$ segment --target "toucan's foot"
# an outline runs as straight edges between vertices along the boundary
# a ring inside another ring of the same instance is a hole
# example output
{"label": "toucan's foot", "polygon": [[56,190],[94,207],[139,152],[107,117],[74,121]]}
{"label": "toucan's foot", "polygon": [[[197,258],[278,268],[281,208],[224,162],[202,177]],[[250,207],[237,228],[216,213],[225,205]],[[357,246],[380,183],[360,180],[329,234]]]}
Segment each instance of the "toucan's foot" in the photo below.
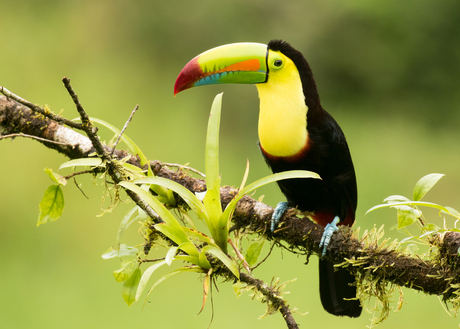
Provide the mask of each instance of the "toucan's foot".
{"label": "toucan's foot", "polygon": [[271,227],[270,227],[272,234],[278,225],[281,218],[284,212],[289,208],[288,203],[289,202],[279,202],[276,207],[272,215],[271,222]]}
{"label": "toucan's foot", "polygon": [[325,256],[330,240],[334,232],[335,232],[339,229],[337,226],[337,224],[340,220],[338,216],[336,216],[331,223],[328,223],[325,228],[320,243],[319,247],[323,249],[321,257]]}

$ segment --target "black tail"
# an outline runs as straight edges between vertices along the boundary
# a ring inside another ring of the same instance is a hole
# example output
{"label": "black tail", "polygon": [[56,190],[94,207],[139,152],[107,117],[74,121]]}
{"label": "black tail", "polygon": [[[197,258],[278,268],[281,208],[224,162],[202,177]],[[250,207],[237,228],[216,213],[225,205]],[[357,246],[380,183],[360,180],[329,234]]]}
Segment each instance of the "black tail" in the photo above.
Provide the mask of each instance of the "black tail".
{"label": "black tail", "polygon": [[355,277],[344,268],[334,268],[332,263],[326,260],[320,260],[319,263],[320,289],[320,295],[322,304],[325,310],[333,315],[340,316],[359,317],[362,310],[359,300],[343,300],[357,297],[356,296],[356,287],[349,285],[355,282]]}

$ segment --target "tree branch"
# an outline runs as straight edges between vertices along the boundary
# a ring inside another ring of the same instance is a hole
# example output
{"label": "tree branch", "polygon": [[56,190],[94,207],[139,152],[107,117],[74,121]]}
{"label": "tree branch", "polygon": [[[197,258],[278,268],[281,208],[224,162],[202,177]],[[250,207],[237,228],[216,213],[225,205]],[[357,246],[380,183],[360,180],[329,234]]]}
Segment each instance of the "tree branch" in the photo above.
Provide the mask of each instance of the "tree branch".
{"label": "tree branch", "polygon": [[273,311],[279,311],[283,317],[289,329],[298,329],[299,327],[296,322],[290,310],[289,306],[286,302],[282,297],[280,293],[276,287],[270,287],[266,285],[263,281],[253,277],[251,275],[244,273],[240,273],[240,281],[248,284],[254,287],[264,295],[268,300],[267,304],[269,308],[273,309]]}
{"label": "tree branch", "polygon": [[86,133],[92,144],[101,158],[105,161],[110,161],[110,156],[100,141],[97,135],[97,127],[94,126],[90,120],[86,112],[82,106],[77,95],[74,91],[70,83],[70,79],[64,77],[62,80],[65,86],[76,106],[78,112],[82,121],[81,129]]}
{"label": "tree branch", "polygon": [[[379,244],[377,229],[360,239],[357,232],[345,227],[332,236],[326,257],[334,263],[345,267],[358,278],[358,285],[367,281],[402,286],[440,296],[447,302],[459,303],[457,298],[460,288],[460,263],[458,255],[460,244],[460,233],[448,232],[433,236],[430,242],[436,249],[435,255],[428,261],[407,254],[397,249],[396,245],[387,243]],[[94,134],[91,140],[54,120],[55,116],[48,112],[42,116],[36,115],[33,111],[41,113],[34,104],[30,103],[1,87],[0,90],[13,100],[0,95],[0,134],[24,133],[42,138],[47,141],[39,140],[47,147],[52,148],[72,159],[87,157],[94,149],[92,141],[99,143],[97,152],[102,156],[104,153],[110,157],[112,151],[116,159],[129,158],[128,163],[141,167],[138,157],[119,150],[113,150],[101,144],[93,128],[88,129],[87,121],[83,120],[84,124],[75,128]],[[290,210],[284,214],[280,228],[272,235],[269,228],[270,219],[274,209],[247,196],[238,203],[233,216],[234,229],[247,230],[275,240],[293,252],[309,255],[320,253],[319,244],[324,229],[308,219],[308,214],[299,217],[297,210]],[[173,171],[159,161],[152,161],[150,165],[156,175],[176,181],[193,192],[204,192],[206,188],[204,180],[192,177],[184,170]],[[221,189],[221,197],[224,208],[239,191],[235,188],[226,186]],[[153,218],[158,218],[151,208],[134,193],[127,191],[130,197]],[[64,81],[78,109],[84,111],[68,81]],[[289,318],[288,309],[283,312],[285,319]],[[51,140],[69,145],[51,144]],[[60,122],[67,124],[65,120]]]}
{"label": "tree branch", "polygon": [[[10,96],[14,96],[16,100],[21,100],[22,107],[0,95],[0,136],[6,131],[19,131],[28,130],[27,126],[34,121],[34,113],[38,107],[1,87],[0,92],[6,92]],[[64,78],[63,81],[76,106],[81,118],[83,124],[78,129],[84,130],[90,140],[89,144],[93,145],[100,157],[105,161],[112,179],[117,183],[123,179],[115,161],[111,161],[116,149],[114,149],[109,152],[106,147],[102,145],[97,135],[97,128],[93,126],[72,87],[69,79]],[[246,275],[242,274],[242,276],[248,284],[253,286],[268,298],[267,305],[275,305],[275,312],[279,309],[286,321],[288,328],[298,328],[286,303],[279,294],[277,290],[266,286],[262,281]],[[56,145],[75,148],[75,145],[64,143],[59,141],[61,138],[66,139],[65,134],[58,134],[57,131],[63,130],[68,133],[75,136],[75,132],[68,128],[61,126],[57,127],[60,129],[46,131],[48,126],[52,126],[53,113],[47,113],[49,115],[41,121],[35,122],[35,126],[42,126],[34,132],[47,137],[28,135],[24,135],[39,141],[48,146],[52,145]],[[129,190],[125,190],[135,203],[139,206],[158,224],[161,220],[155,212],[136,194]],[[61,148],[61,152],[72,158],[74,155],[69,148]],[[115,145],[117,144],[122,134],[138,107],[136,106],[121,133]],[[131,156],[132,164],[140,166],[138,159]],[[11,137],[23,134],[17,133],[10,134],[5,136]],[[78,139],[84,141],[85,137],[80,135]],[[224,274],[228,277],[234,275],[230,273]],[[89,152],[84,151],[85,155]],[[87,171],[93,173],[93,170]],[[69,178],[75,175],[69,175]],[[40,107],[38,110],[43,111]],[[11,124],[14,122],[18,124]]]}
{"label": "tree branch", "polygon": [[39,140],[43,142],[52,143],[62,145],[71,146],[70,144],[59,142],[52,141],[42,138],[30,135],[19,133],[15,133],[17,134],[12,134],[0,136],[0,141],[1,139],[12,138],[21,137],[34,139]]}
{"label": "tree branch", "polygon": [[[73,130],[66,126],[68,122],[72,122],[55,115],[48,110],[46,115],[35,114],[34,110],[40,113],[45,110],[31,103],[8,91],[6,88],[0,87],[0,92],[7,92],[8,97],[0,96],[0,135],[20,133],[31,135],[40,138],[39,141],[47,147],[55,150],[71,159],[84,158],[95,152],[93,144],[89,138]],[[161,222],[161,221],[151,207],[138,196],[130,191],[126,191],[136,204],[142,209],[156,222]],[[138,158],[122,150],[114,150],[114,159],[123,159],[129,156],[128,163],[140,167],[140,163]],[[112,149],[101,144],[97,136],[92,138],[98,141],[99,147],[103,149],[102,153],[110,154]],[[83,125],[78,124],[75,128],[83,130],[85,129]],[[57,123],[54,119],[57,119],[66,125]],[[89,126],[88,130],[92,130]],[[21,102],[17,101],[18,98]]]}
{"label": "tree branch", "polygon": [[10,98],[30,109],[37,113],[38,113],[50,119],[55,121],[66,125],[73,128],[82,130],[82,125],[78,123],[66,119],[60,116],[50,112],[49,109],[46,109],[39,106],[30,102],[11,92],[7,89],[1,86],[0,87],[0,93],[4,95],[8,98]]}
{"label": "tree branch", "polygon": [[128,126],[137,110],[139,109],[139,105],[136,105],[131,114],[126,122],[119,135],[115,143],[114,144],[112,152],[109,154],[112,156],[121,138]]}

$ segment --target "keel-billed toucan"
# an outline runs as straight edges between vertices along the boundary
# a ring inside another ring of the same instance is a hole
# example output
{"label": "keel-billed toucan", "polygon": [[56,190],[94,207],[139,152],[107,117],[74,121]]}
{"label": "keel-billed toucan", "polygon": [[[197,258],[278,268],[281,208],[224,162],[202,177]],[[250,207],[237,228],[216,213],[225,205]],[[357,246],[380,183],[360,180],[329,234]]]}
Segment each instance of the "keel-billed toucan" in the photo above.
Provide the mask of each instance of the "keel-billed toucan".
{"label": "keel-billed toucan", "polygon": [[[190,61],[179,74],[174,89],[174,94],[192,87],[210,84],[237,83],[244,84],[256,84],[260,100],[260,109],[258,131],[260,148],[266,161],[274,173],[290,170],[309,170],[319,174],[322,179],[294,179],[282,180],[278,184],[287,199],[287,203],[280,203],[277,209],[283,211],[289,206],[314,213],[310,216],[320,225],[325,226],[332,222],[344,225],[353,225],[357,203],[357,189],[354,168],[346,139],[340,127],[330,114],[322,108],[315,81],[309,65],[301,53],[286,42],[272,39],[267,45],[256,43],[239,43],[226,45],[211,49],[199,55]],[[360,302],[356,298],[356,287],[352,285],[356,279],[344,268],[334,269],[333,264],[325,259],[320,259],[320,293],[323,306],[330,313],[341,316],[358,317],[361,312]],[[279,211],[275,211],[274,217],[281,217]]]}

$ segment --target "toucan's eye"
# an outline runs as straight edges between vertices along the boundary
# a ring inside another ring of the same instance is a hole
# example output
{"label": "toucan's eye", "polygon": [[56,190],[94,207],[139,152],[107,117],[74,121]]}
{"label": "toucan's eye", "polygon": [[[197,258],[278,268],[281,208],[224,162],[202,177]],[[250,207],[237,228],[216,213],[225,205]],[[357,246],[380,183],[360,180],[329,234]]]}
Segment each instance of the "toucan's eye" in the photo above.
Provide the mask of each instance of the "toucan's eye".
{"label": "toucan's eye", "polygon": [[280,70],[285,66],[287,62],[287,58],[284,57],[284,55],[278,52],[270,52],[269,55],[268,62],[269,68],[275,71],[279,71]]}

